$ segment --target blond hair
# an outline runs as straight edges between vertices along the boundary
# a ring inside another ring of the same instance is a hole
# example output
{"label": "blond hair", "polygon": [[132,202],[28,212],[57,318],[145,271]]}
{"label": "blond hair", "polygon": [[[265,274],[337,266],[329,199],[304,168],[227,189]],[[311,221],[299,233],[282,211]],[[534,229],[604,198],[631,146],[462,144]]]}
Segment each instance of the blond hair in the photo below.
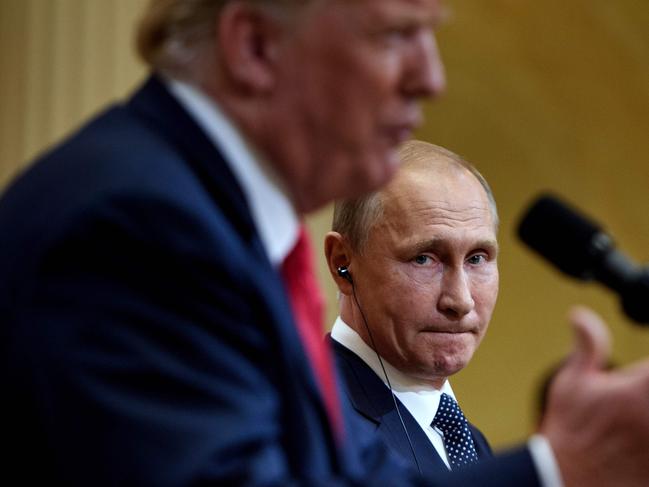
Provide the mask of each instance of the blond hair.
{"label": "blond hair", "polygon": [[[234,0],[151,0],[139,22],[136,34],[136,50],[141,59],[154,69],[172,75],[188,76],[200,57],[202,49],[214,45],[219,14],[223,7]],[[269,12],[286,12],[289,5],[305,3],[311,0],[237,0],[264,8]]]}

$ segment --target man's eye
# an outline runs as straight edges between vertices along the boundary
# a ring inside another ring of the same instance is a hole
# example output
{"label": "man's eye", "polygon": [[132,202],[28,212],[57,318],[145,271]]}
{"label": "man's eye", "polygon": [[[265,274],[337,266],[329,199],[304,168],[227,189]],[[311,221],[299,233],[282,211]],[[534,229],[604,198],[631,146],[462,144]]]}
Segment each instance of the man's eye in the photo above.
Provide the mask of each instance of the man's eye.
{"label": "man's eye", "polygon": [[427,264],[430,260],[430,257],[426,255],[419,255],[414,258],[414,261],[416,264],[423,265]]}
{"label": "man's eye", "polygon": [[477,265],[485,262],[486,260],[486,256],[482,254],[476,254],[469,257],[468,262],[469,263],[473,265]]}
{"label": "man's eye", "polygon": [[399,44],[415,37],[419,29],[415,26],[400,26],[393,28],[384,30],[382,33],[382,41],[390,45],[395,44]]}

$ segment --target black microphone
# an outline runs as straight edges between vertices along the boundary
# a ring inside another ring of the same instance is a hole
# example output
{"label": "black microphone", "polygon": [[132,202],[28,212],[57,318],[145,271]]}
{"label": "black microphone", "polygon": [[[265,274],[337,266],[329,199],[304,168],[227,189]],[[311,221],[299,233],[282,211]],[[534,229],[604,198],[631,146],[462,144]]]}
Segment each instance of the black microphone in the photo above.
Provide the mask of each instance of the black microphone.
{"label": "black microphone", "polygon": [[572,206],[551,195],[546,194],[538,198],[528,209],[522,218],[518,228],[518,235],[522,241],[565,273],[583,281],[596,280],[618,293],[621,299],[623,309],[628,316],[638,323],[649,324],[649,270],[637,265],[616,249],[613,239],[603,230],[601,226]]}

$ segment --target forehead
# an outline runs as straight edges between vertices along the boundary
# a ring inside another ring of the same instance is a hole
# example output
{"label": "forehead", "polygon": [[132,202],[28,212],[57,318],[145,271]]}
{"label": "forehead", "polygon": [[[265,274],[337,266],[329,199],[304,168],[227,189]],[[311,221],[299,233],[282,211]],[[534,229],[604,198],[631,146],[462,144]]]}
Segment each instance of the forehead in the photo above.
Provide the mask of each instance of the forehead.
{"label": "forehead", "polygon": [[377,226],[389,227],[390,231],[387,235],[403,239],[413,236],[424,238],[455,237],[474,235],[478,238],[496,240],[495,225],[493,212],[485,190],[476,178],[466,169],[453,164],[433,169],[407,169],[399,173],[382,195],[383,216]]}
{"label": "forehead", "polygon": [[373,15],[378,18],[382,15],[386,15],[390,16],[416,13],[428,16],[431,21],[441,14],[441,9],[440,0],[338,0],[348,5],[355,4],[367,11],[367,15]]}
{"label": "forehead", "polygon": [[441,21],[444,13],[440,0],[327,0],[319,4],[326,9],[332,8],[339,11],[343,10],[350,14],[356,13],[361,18],[368,23],[379,22],[390,22],[396,20],[410,20],[435,25]]}

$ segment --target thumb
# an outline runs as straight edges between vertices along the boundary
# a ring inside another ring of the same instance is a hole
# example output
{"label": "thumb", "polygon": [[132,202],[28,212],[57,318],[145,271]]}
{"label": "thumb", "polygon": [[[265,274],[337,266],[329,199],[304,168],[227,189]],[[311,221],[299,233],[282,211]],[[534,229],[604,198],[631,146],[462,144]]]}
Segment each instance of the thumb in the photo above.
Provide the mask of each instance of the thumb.
{"label": "thumb", "polygon": [[575,335],[573,350],[568,360],[567,367],[583,371],[599,369],[603,368],[609,358],[611,345],[611,338],[607,327],[599,315],[588,308],[582,306],[578,306],[571,309],[569,313],[569,320],[573,328]]}

